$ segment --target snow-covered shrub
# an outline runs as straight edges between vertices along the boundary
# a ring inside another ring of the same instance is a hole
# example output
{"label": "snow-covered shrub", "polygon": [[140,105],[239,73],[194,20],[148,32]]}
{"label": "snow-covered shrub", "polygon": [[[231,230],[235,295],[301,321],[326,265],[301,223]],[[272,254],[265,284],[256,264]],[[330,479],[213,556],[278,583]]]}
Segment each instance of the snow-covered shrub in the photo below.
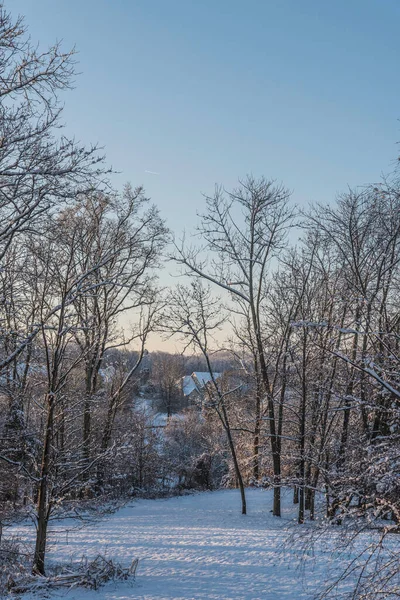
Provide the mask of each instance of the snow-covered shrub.
{"label": "snow-covered shrub", "polygon": [[0,547],[0,596],[4,595],[10,591],[19,579],[26,577],[30,574],[32,557],[33,557],[32,549],[26,544],[22,543],[17,537],[10,537],[6,539],[1,538]]}

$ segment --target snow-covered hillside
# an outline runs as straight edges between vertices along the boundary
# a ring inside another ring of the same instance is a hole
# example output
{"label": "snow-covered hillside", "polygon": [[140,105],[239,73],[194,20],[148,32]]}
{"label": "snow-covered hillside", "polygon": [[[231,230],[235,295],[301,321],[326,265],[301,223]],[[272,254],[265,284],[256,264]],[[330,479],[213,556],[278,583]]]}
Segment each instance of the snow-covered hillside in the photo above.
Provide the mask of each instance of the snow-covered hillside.
{"label": "snow-covered hillside", "polygon": [[[271,492],[251,488],[248,492],[249,515],[240,515],[240,498],[237,490],[208,492],[165,500],[138,500],[94,526],[67,533],[64,524],[57,525],[52,531],[48,557],[50,561],[78,560],[84,555],[92,557],[101,551],[128,566],[134,556],[140,560],[135,583],[109,584],[98,592],[77,590],[58,592],[57,597],[66,595],[68,600],[188,599],[299,600],[311,599],[316,588],[320,586],[319,578],[325,579],[329,554],[319,556],[315,570],[304,579],[299,563],[298,554],[288,541],[291,533],[291,493],[284,494],[284,515],[282,519],[274,518],[269,511],[271,504]],[[19,533],[28,538],[32,532],[26,528],[20,528]]]}

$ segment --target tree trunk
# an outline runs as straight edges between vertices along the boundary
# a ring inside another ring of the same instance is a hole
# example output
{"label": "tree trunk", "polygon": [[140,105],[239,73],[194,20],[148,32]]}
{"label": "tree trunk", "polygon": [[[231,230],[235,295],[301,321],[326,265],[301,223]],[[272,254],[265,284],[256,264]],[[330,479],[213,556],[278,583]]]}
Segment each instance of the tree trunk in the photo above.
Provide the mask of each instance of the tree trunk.
{"label": "tree trunk", "polygon": [[306,411],[307,388],[306,377],[306,360],[307,330],[304,328],[303,335],[302,362],[302,393],[300,407],[300,420],[299,443],[300,462],[299,463],[299,480],[300,480],[298,521],[299,525],[304,523],[305,499],[305,433]]}
{"label": "tree trunk", "polygon": [[235,473],[239,486],[241,497],[242,510],[241,511],[243,515],[247,514],[245,491],[243,480],[240,470],[238,462],[235,448],[229,424],[227,413],[224,405],[222,405],[222,412],[224,420],[224,428],[226,432],[231,453],[234,465]]}
{"label": "tree trunk", "polygon": [[51,391],[47,396],[48,414],[45,435],[45,441],[43,450],[38,497],[37,506],[37,530],[36,541],[32,573],[38,575],[45,576],[45,555],[47,536],[47,530],[49,515],[48,484],[49,467],[54,425],[54,411],[55,399],[54,395]]}
{"label": "tree trunk", "polygon": [[261,386],[258,372],[256,375],[256,395],[255,418],[255,426],[253,442],[253,477],[255,481],[259,480],[260,473],[259,456],[260,435],[261,427]]}
{"label": "tree trunk", "polygon": [[[347,446],[349,425],[350,421],[350,416],[352,404],[351,398],[352,398],[354,390],[355,376],[354,368],[352,366],[351,370],[350,379],[346,389],[345,403],[340,444],[339,452],[338,465],[339,470],[343,469],[344,465]],[[355,332],[352,346],[351,359],[354,363],[356,361],[359,339],[359,334]],[[356,327],[360,327],[361,311],[360,306],[357,306],[355,318]]]}
{"label": "tree trunk", "polygon": [[272,456],[274,479],[274,489],[273,512],[273,516],[281,516],[281,496],[280,492],[281,478],[281,460],[279,438],[277,435],[275,417],[274,404],[269,387],[269,379],[262,345],[262,341],[259,335],[257,335],[257,348],[261,374],[268,400],[268,412],[270,429],[270,433]]}

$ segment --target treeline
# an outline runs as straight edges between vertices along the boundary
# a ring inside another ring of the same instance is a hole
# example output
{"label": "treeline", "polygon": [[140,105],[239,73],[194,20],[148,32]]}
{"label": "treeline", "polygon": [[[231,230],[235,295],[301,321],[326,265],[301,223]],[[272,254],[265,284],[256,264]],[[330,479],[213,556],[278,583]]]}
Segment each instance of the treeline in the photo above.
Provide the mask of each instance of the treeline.
{"label": "treeline", "polygon": [[[269,181],[248,178],[232,193],[218,191],[209,199],[198,228],[208,253],[206,261],[196,250],[176,247],[176,259],[194,279],[189,287],[180,287],[171,294],[170,326],[207,358],[216,348],[212,341],[213,332],[229,323],[231,328],[231,348],[246,382],[239,390],[253,406],[245,421],[230,425],[230,411],[237,413],[237,404],[229,395],[238,395],[238,388],[216,379],[205,391],[225,430],[233,436],[237,445],[251,447],[245,461],[238,451],[237,479],[258,481],[265,476],[274,487],[274,515],[280,516],[280,487],[289,483],[295,487],[295,501],[299,503],[299,524],[315,514],[315,490],[325,490],[328,517],[339,519],[341,514],[352,510],[356,515],[373,508],[375,516],[399,520],[399,302],[400,198],[398,181],[395,175],[390,180],[345,194],[332,206],[316,206],[300,216],[290,205],[288,192]],[[288,243],[288,234],[294,225],[301,228],[302,240],[294,247]],[[214,298],[213,287],[222,291],[222,299]]]}
{"label": "treeline", "polygon": [[[0,517],[2,523],[26,509],[35,517],[37,532],[33,571],[44,574],[48,520],[86,502],[142,492],[155,493],[194,487],[239,486],[244,514],[246,510],[245,486],[249,483],[274,487],[273,514],[281,516],[281,486],[292,486],[300,524],[316,517],[315,494],[323,491],[327,519],[340,524],[350,517],[398,531],[400,515],[400,184],[396,173],[381,183],[346,192],[332,205],[315,206],[304,212],[297,211],[286,188],[266,179],[245,178],[232,193],[219,188],[206,201],[198,226],[201,249],[174,243],[174,259],[189,280],[169,290],[159,290],[156,275],[171,237],[162,219],[141,188],[112,191],[104,164],[96,148],[85,148],[58,134],[62,110],[58,92],[70,86],[74,72],[74,53],[64,53],[58,45],[42,53],[30,43],[24,24],[0,8],[0,129],[0,405]],[[183,404],[179,383],[183,376],[199,370],[209,372],[209,382],[197,390],[184,413],[173,416]],[[180,339],[188,357],[146,352],[150,332]],[[156,395],[170,420],[161,428],[137,404]]]}

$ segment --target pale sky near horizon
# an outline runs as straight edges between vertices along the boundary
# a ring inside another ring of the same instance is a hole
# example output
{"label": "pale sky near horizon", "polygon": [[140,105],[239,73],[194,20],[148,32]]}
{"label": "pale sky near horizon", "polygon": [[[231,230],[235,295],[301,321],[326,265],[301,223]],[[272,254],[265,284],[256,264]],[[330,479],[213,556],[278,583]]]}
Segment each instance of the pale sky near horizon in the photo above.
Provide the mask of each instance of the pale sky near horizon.
{"label": "pale sky near horizon", "polygon": [[392,171],[398,154],[400,79],[398,74],[400,53],[400,0],[279,0],[79,0],[9,0],[4,3],[11,13],[25,15],[32,39],[46,46],[61,38],[67,48],[76,45],[79,63],[75,90],[64,95],[66,130],[84,142],[104,144],[108,162],[121,173],[113,178],[118,186],[128,180],[134,185],[142,184],[177,235],[186,227],[190,229],[202,204],[201,192],[211,193],[217,181],[230,189],[246,173],[278,179],[293,191],[293,200],[301,206],[313,201],[330,202],[342,189],[379,180],[381,173]]}

